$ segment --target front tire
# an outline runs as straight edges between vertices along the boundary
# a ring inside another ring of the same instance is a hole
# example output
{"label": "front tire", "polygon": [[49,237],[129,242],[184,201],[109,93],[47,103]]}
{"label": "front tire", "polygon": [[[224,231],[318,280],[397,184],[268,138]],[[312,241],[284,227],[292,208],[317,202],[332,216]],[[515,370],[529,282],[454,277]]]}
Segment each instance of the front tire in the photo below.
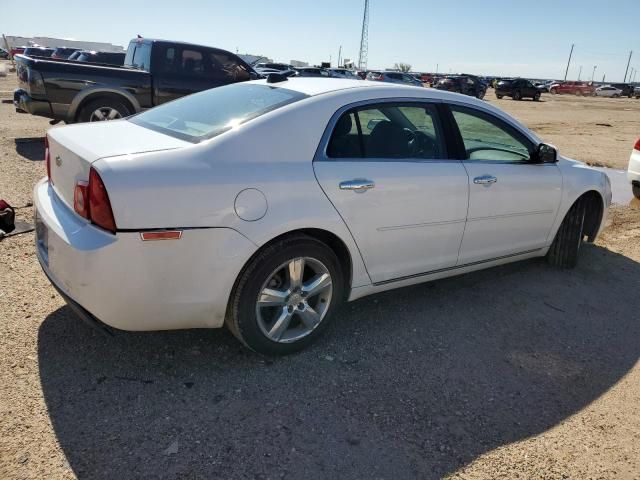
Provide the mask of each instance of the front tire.
{"label": "front tire", "polygon": [[521,93],[519,91],[515,91],[513,94],[513,100],[517,100],[517,101],[521,100]]}
{"label": "front tire", "polygon": [[640,199],[640,184],[632,184],[632,191],[634,196],[638,199]]}
{"label": "front tire", "polygon": [[547,254],[547,259],[548,263],[554,266],[562,268],[574,268],[577,264],[578,256],[584,235],[584,221],[586,213],[586,202],[584,198],[580,198],[573,205],[566,215]]}
{"label": "front tire", "polygon": [[324,243],[305,235],[296,235],[270,245],[253,258],[241,273],[233,292],[227,314],[226,323],[231,332],[248,348],[265,355],[287,355],[303,349],[319,337],[336,309],[344,297],[344,285],[341,265],[335,253]]}
{"label": "front tire", "polygon": [[538,91],[538,93],[534,94],[533,99],[535,101],[539,101],[541,97],[541,95]]}

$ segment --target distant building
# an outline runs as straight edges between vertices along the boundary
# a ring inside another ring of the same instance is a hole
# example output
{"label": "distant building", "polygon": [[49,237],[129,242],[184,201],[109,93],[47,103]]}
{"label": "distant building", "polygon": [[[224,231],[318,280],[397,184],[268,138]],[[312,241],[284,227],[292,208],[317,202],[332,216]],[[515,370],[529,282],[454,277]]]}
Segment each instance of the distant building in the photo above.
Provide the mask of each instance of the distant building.
{"label": "distant building", "polygon": [[310,63],[296,60],[290,60],[290,65],[294,66],[292,67],[301,68],[308,67]]}
{"label": "distant building", "polygon": [[70,47],[88,50],[115,52],[120,52],[125,51],[123,47],[118,45],[114,45],[110,43],[83,41],[45,37],[32,37],[10,36],[6,36],[10,48],[23,46],[38,45],[51,48],[64,47]]}

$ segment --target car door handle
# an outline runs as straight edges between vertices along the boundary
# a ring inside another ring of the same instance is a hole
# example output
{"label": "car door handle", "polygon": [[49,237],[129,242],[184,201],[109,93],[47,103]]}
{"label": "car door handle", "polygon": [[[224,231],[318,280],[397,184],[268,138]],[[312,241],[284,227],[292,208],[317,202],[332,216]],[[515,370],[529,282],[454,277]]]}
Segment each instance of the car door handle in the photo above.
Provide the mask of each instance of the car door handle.
{"label": "car door handle", "polygon": [[473,181],[475,183],[473,184],[489,185],[497,182],[497,178],[493,176],[489,175],[481,175],[483,176],[475,177]]}
{"label": "car door handle", "polygon": [[364,179],[356,179],[352,180],[340,182],[339,187],[342,190],[353,190],[357,192],[362,192],[371,189],[375,187],[375,183],[373,181]]}

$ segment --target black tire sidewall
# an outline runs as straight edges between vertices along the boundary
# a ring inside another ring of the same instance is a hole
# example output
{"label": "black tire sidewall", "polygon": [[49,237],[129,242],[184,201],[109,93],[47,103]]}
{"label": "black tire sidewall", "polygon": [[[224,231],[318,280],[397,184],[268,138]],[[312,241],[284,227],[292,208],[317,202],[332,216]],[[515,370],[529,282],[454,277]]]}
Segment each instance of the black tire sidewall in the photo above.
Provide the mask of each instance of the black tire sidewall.
{"label": "black tire sidewall", "polygon": [[105,98],[103,99],[97,99],[91,101],[81,108],[78,118],[79,122],[89,122],[91,114],[98,108],[108,107],[117,110],[123,118],[133,114],[124,102],[110,98]]}
{"label": "black tire sidewall", "polygon": [[[257,352],[267,355],[285,355],[299,351],[315,341],[325,328],[344,297],[344,290],[342,269],[336,256],[330,248],[315,239],[309,238],[284,245],[280,248],[270,251],[265,255],[258,256],[246,269],[238,286],[239,291],[235,297],[237,301],[232,312],[235,317],[236,334],[248,347]],[[275,342],[266,337],[258,324],[255,312],[256,301],[260,290],[270,274],[279,266],[296,257],[308,257],[318,260],[328,269],[332,279],[333,291],[330,306],[321,323],[307,336],[293,343],[281,343]]]}

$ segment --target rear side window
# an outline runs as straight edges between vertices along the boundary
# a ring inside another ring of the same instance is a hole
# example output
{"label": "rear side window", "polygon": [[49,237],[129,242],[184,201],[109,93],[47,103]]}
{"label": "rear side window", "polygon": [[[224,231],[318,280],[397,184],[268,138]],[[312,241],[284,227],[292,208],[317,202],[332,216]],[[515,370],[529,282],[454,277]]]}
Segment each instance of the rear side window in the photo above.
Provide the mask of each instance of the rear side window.
{"label": "rear side window", "polygon": [[214,137],[261,115],[308,97],[304,94],[283,88],[245,83],[236,83],[196,93],[156,107],[129,118],[132,123],[178,138],[195,143],[205,139]]}
{"label": "rear side window", "polygon": [[397,104],[389,103],[373,106],[362,107],[344,113],[334,127],[327,149],[327,156],[331,158],[351,158],[399,160],[414,159],[446,159],[444,140],[436,108],[429,104]]}
{"label": "rear side window", "polygon": [[237,59],[226,53],[222,52],[212,52],[210,55],[210,64],[211,73],[214,78],[219,77],[224,81],[229,83],[250,80],[250,74],[244,65],[238,62]]}

